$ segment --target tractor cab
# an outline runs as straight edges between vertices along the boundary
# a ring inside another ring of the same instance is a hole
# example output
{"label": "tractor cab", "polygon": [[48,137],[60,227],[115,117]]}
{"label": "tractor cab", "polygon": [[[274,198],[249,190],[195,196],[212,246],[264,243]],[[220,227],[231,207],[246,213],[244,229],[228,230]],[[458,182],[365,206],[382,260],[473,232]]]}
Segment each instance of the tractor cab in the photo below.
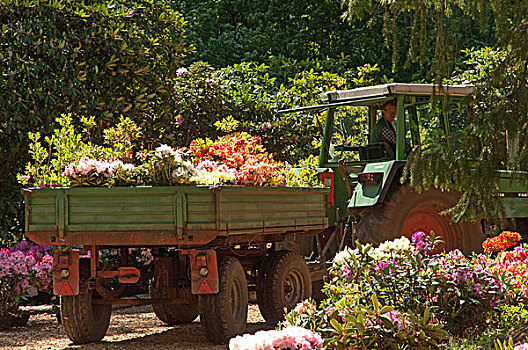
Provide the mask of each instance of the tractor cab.
{"label": "tractor cab", "polygon": [[[399,182],[408,156],[415,147],[435,147],[437,142],[446,142],[454,152],[458,146],[458,136],[472,110],[471,105],[475,89],[473,85],[454,85],[404,84],[395,83],[322,93],[321,98],[324,104],[300,108],[281,112],[322,111],[319,118],[324,118],[325,122],[319,157],[319,177],[323,184],[331,189],[328,197],[329,223],[338,226],[344,222],[356,221],[358,236],[363,241],[380,242],[389,238],[412,233],[416,230],[434,231],[445,236],[447,247],[464,246],[457,241],[461,236],[460,232],[472,232],[468,237],[474,237],[479,228],[462,226],[452,229],[447,218],[438,215],[438,208],[447,208],[458,194],[448,198],[443,194],[433,194],[430,200],[419,197],[413,207],[403,208],[413,190]],[[376,124],[383,116],[382,109],[388,100],[396,105],[396,118],[392,124],[394,141],[391,145],[387,141],[374,142],[372,135]]]}
{"label": "tractor cab", "polygon": [[[332,91],[322,94],[321,98],[328,108],[326,116],[325,135],[320,154],[320,167],[343,160],[347,163],[366,163],[391,160],[404,161],[414,146],[420,146],[439,138],[448,137],[461,130],[469,112],[468,102],[474,94],[474,87],[469,85],[446,85],[441,87],[427,84],[387,84],[350,90]],[[391,100],[396,103],[397,114],[393,126],[396,132],[396,140],[395,147],[384,142],[373,143],[371,135],[375,125],[383,116],[381,111],[384,104]]]}

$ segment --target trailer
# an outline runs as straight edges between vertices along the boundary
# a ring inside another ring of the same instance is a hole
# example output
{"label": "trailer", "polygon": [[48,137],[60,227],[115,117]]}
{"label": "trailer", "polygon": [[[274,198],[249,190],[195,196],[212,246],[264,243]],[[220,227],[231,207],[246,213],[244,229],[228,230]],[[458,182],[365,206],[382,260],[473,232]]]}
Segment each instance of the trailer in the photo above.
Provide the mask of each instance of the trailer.
{"label": "trailer", "polygon": [[[186,186],[160,187],[122,187],[108,188],[94,187],[25,189],[26,236],[38,244],[65,247],[55,253],[53,271],[54,293],[61,296],[61,309],[64,329],[74,344],[100,341],[107,331],[112,305],[121,304],[135,305],[152,304],[155,313],[163,322],[172,325],[192,322],[199,315],[209,341],[224,344],[232,337],[245,331],[249,292],[254,291],[263,317],[272,325],[283,319],[283,308],[292,309],[299,302],[312,296],[312,281],[321,280],[324,271],[319,264],[308,264],[303,257],[318,244],[313,236],[328,228],[327,210],[328,188],[249,187],[245,186]],[[133,299],[122,297],[126,285],[137,284],[143,277],[139,269],[131,264],[128,249],[134,247],[149,247],[154,256],[149,299]],[[97,258],[103,249],[118,249],[120,262],[109,269]]]}

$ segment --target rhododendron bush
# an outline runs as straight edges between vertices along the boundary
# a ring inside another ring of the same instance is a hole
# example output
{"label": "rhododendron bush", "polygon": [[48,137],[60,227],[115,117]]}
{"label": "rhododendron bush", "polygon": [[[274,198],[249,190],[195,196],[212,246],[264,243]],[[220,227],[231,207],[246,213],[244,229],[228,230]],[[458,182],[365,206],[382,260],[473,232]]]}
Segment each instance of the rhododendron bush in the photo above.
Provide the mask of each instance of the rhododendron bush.
{"label": "rhododendron bush", "polygon": [[[17,316],[19,302],[29,297],[36,296],[39,290],[48,291],[51,287],[51,275],[53,259],[48,253],[52,248],[48,246],[39,246],[30,244],[26,241],[22,241],[15,246],[9,249],[5,248],[0,249],[0,318],[8,321],[10,316]],[[10,324],[2,324],[1,327],[8,327]]]}
{"label": "rhododendron bush", "polygon": [[230,350],[310,350],[317,350],[322,348],[323,342],[321,336],[305,328],[293,326],[289,326],[281,330],[260,331],[252,335],[247,334],[242,336],[238,336],[230,340],[229,346]]}
{"label": "rhododendron bush", "polygon": [[[261,139],[243,132],[232,133],[214,140],[206,139],[193,140],[188,147],[176,149],[164,144],[152,150],[147,149],[139,142],[141,131],[129,118],[122,118],[120,123],[104,132],[105,140],[101,146],[91,142],[89,137],[81,137],[72,125],[70,116],[64,116],[58,119],[60,126],[52,137],[41,140],[39,133],[31,134],[30,153],[34,160],[27,165],[25,172],[18,175],[19,182],[26,186],[44,187],[168,185],[187,184],[210,185],[230,184],[235,185],[278,186],[306,184],[314,184],[299,177],[314,177],[312,172],[301,173],[297,176],[287,169],[287,165],[275,161],[262,145]],[[90,119],[83,119],[86,124],[82,135],[89,135]]]}
{"label": "rhododendron bush", "polygon": [[281,174],[278,173],[280,164],[275,161],[271,155],[267,153],[262,145],[260,137],[253,137],[246,133],[236,133],[222,137],[215,141],[207,140],[194,140],[189,147],[191,155],[198,167],[208,172],[232,173],[234,180],[232,183],[245,185],[281,185],[285,184]]}
{"label": "rhododendron bush", "polygon": [[490,324],[501,319],[501,314],[508,306],[523,305],[528,299],[528,263],[526,247],[522,245],[514,247],[521,237],[516,233],[506,232],[483,243],[484,253],[465,256],[458,250],[436,253],[435,248],[440,242],[432,233],[416,232],[410,240],[404,237],[382,243],[377,247],[357,243],[354,249],[348,247],[336,255],[330,269],[330,280],[324,287],[325,298],[317,307],[312,301],[305,301],[286,315],[285,325],[298,326],[320,333],[327,348],[370,349],[395,349],[399,348],[420,349],[431,349],[443,347],[450,336],[469,337],[482,333]]}

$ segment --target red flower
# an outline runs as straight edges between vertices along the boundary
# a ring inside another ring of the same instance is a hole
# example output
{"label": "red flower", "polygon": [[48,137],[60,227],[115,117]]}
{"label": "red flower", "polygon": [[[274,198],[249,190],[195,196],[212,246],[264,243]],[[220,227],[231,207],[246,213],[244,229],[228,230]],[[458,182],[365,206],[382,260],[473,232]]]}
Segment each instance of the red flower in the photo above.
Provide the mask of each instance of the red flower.
{"label": "red flower", "polygon": [[515,232],[503,231],[499,236],[487,239],[483,242],[482,246],[485,251],[501,251],[516,245],[521,239],[520,233]]}

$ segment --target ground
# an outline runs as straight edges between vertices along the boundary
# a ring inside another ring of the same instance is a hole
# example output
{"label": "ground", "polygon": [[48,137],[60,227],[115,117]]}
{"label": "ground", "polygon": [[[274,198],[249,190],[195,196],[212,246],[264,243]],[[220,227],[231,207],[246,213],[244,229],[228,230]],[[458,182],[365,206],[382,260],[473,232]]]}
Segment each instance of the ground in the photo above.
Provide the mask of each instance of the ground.
{"label": "ground", "polygon": [[[203,331],[198,319],[191,324],[187,325],[171,327],[164,324],[156,317],[150,306],[143,306],[117,309],[113,311],[108,333],[100,344],[73,345],[57,322],[55,315],[51,313],[50,306],[31,309],[32,314],[26,327],[14,328],[7,331],[0,331],[0,349],[84,349],[138,349],[145,350],[154,349],[158,350],[169,349],[196,350],[196,349],[213,350],[228,349],[227,345],[214,345],[208,342],[204,335]],[[266,327],[256,305],[250,305],[248,316],[248,332],[253,333]]]}

